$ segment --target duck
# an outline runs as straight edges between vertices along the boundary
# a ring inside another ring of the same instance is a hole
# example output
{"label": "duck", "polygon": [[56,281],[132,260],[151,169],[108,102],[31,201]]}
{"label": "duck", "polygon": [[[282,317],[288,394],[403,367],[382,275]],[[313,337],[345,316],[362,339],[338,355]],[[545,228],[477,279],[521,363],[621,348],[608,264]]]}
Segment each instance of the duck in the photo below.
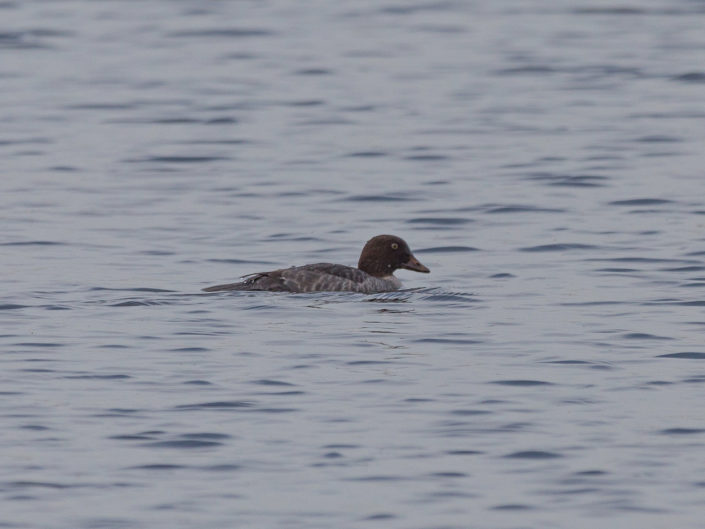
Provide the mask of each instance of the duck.
{"label": "duck", "polygon": [[398,290],[403,284],[394,274],[397,269],[404,269],[424,273],[431,271],[413,255],[408,245],[402,238],[392,235],[378,235],[367,241],[362,250],[357,267],[328,263],[317,263],[249,274],[242,277],[240,282],[212,286],[202,289],[206,292],[239,291],[265,291],[299,293],[322,292],[353,292],[370,294]]}

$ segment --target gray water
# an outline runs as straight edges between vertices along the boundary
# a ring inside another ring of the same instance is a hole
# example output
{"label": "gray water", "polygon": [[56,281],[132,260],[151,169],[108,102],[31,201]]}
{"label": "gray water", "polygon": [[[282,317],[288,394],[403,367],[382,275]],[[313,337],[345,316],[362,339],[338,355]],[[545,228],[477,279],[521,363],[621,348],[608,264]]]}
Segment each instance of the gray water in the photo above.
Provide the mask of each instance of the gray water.
{"label": "gray water", "polygon": [[[705,3],[698,0],[587,1],[262,2],[9,0],[0,2],[0,264],[4,285],[0,306],[0,528],[399,528],[700,528],[705,512]],[[252,272],[320,261],[355,264],[364,241],[381,232],[404,237],[431,275],[399,271],[405,290],[379,295],[339,294],[201,293],[199,289]]]}

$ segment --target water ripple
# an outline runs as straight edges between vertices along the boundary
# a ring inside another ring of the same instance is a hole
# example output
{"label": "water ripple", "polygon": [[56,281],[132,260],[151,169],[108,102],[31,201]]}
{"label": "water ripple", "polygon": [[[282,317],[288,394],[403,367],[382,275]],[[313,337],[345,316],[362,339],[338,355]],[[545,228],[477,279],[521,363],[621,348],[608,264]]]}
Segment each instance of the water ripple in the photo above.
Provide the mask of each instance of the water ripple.
{"label": "water ripple", "polygon": [[599,248],[598,246],[576,243],[556,243],[552,244],[541,245],[521,248],[518,250],[525,252],[549,252],[577,250],[595,250]]}
{"label": "water ripple", "polygon": [[663,358],[671,358],[686,359],[705,360],[705,352],[681,352],[677,353],[672,353],[668,354],[658,355],[658,357]]}
{"label": "water ripple", "polygon": [[207,38],[232,38],[236,39],[254,37],[266,37],[274,35],[274,31],[260,28],[204,28],[206,29],[194,30],[173,31],[167,34],[168,37],[177,38],[192,38],[196,39]]}

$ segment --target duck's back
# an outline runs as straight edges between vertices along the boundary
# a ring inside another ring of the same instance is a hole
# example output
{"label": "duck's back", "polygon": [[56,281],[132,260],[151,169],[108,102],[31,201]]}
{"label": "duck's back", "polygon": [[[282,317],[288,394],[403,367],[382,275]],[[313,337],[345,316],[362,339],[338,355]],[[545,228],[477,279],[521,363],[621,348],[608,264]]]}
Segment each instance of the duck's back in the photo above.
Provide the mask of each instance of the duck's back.
{"label": "duck's back", "polygon": [[393,276],[387,279],[374,277],[359,269],[343,265],[327,263],[317,263],[301,266],[253,274],[246,276],[243,282],[224,285],[217,285],[203,290],[210,292],[231,290],[250,291],[279,291],[300,293],[326,291],[330,292],[341,291],[371,293],[395,290],[400,287],[400,282]]}

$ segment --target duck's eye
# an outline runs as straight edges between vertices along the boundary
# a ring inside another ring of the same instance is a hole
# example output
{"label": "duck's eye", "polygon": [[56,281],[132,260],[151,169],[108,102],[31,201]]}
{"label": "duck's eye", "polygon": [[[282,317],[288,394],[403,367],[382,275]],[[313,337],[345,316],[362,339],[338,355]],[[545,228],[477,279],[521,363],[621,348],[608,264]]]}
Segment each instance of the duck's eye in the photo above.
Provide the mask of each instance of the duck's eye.
{"label": "duck's eye", "polygon": [[394,242],[391,244],[391,248],[394,250],[397,250],[399,247],[398,243]]}

